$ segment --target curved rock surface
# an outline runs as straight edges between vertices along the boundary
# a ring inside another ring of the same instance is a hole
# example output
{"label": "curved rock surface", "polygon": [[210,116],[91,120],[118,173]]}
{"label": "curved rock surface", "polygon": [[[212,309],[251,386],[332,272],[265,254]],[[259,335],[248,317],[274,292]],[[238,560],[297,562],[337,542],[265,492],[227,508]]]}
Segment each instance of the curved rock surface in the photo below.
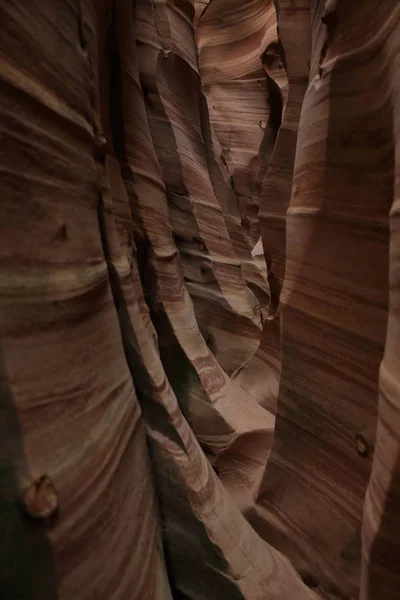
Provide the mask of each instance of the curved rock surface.
{"label": "curved rock surface", "polygon": [[52,3],[9,1],[0,5],[1,257],[0,318],[1,419],[0,452],[0,591],[3,598],[150,600],[194,599],[283,600],[331,599],[396,600],[399,596],[399,506],[400,359],[398,215],[400,103],[400,6],[389,0],[366,0],[356,8],[346,0],[195,0],[56,0]]}
{"label": "curved rock surface", "polygon": [[252,250],[260,236],[258,213],[261,184],[265,174],[279,124],[270,119],[270,102],[267,79],[260,56],[270,45],[277,42],[276,15],[272,0],[251,0],[245,3],[240,0],[211,0],[197,21],[197,42],[199,54],[199,65],[203,86],[207,99],[211,124],[221,148],[221,159],[230,176],[231,184],[236,196],[241,217],[242,230]]}

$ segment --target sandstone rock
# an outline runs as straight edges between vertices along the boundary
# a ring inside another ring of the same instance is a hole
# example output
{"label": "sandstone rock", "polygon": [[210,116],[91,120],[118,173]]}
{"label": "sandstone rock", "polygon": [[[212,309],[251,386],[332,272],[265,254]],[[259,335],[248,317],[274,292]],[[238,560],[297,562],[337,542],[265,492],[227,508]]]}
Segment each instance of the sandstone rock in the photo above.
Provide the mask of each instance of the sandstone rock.
{"label": "sandstone rock", "polygon": [[0,5],[1,255],[0,316],[1,421],[0,476],[0,591],[3,598],[138,600],[202,599],[279,600],[330,598],[396,600],[399,587],[399,417],[398,230],[397,226],[400,38],[400,6],[388,0],[366,0],[355,8],[349,1],[295,0],[151,0],[56,0],[52,3],[10,0]]}

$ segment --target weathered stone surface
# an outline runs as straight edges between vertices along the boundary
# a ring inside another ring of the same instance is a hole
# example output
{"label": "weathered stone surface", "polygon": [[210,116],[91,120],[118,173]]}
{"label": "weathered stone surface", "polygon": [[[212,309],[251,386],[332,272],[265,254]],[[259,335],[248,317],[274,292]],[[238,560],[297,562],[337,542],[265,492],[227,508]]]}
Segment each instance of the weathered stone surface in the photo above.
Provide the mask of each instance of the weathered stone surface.
{"label": "weathered stone surface", "polygon": [[[393,317],[396,293],[395,274],[396,227],[392,225],[389,255],[389,212],[394,219],[393,186],[397,178],[393,168],[397,129],[396,93],[398,60],[399,8],[392,3],[366,2],[355,11],[348,3],[340,2],[312,2],[280,3],[280,31],[287,61],[290,93],[276,147],[277,152],[294,90],[298,93],[295,123],[298,117],[308,75],[309,82],[302,106],[289,208],[285,216],[287,195],[276,208],[272,194],[267,192],[261,205],[261,223],[268,266],[276,265],[276,279],[284,284],[280,295],[282,356],[274,445],[261,488],[254,525],[266,538],[289,557],[298,570],[311,574],[321,594],[335,593],[341,597],[355,597],[359,594],[362,529],[364,559],[361,598],[397,598],[398,556],[394,542],[396,490],[395,448],[397,439],[395,362],[390,358],[395,328]],[[306,49],[309,23],[310,72],[307,76],[307,54],[298,52],[297,62],[291,65],[295,45]],[[381,369],[381,393],[377,438],[375,433],[378,404],[378,373],[387,334],[385,356]],[[281,223],[282,243],[270,234],[271,221]],[[363,520],[363,504],[373,459],[374,463]],[[265,186],[274,182],[273,155]],[[291,147],[289,139],[281,152],[287,161]],[[294,68],[298,85],[290,84]],[[393,411],[388,430],[387,410]],[[269,259],[268,244],[270,240],[273,258]],[[386,314],[389,288],[389,322]]]}
{"label": "weathered stone surface", "polygon": [[0,164],[2,199],[0,206],[0,379],[1,383],[0,480],[0,591],[3,598],[150,600],[193,599],[284,600],[322,598],[393,600],[399,597],[399,469],[400,393],[398,211],[400,88],[400,6],[390,0],[366,0],[355,8],[348,0],[208,0],[66,0],[9,2],[0,5]]}

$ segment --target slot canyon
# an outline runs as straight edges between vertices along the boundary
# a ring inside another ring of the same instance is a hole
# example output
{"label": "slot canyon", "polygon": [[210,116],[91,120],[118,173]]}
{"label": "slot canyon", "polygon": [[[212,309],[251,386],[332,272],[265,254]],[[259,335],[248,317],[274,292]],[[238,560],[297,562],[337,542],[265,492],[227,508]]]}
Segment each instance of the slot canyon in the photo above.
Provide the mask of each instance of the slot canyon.
{"label": "slot canyon", "polygon": [[396,0],[1,0],[0,11],[0,598],[9,600],[400,600],[400,2]]}

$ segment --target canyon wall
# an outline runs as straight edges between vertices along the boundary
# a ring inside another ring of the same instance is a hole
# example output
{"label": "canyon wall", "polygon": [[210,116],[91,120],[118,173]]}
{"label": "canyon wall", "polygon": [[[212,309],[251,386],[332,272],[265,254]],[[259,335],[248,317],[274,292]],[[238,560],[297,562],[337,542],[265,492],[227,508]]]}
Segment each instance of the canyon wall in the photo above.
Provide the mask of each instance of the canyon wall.
{"label": "canyon wall", "polygon": [[262,600],[325,599],[395,600],[399,595],[400,280],[398,207],[400,123],[400,5],[394,0],[279,0],[99,0],[7,1],[0,5],[1,257],[0,316],[1,431],[0,436],[0,591],[3,598],[127,600],[215,599]]}

